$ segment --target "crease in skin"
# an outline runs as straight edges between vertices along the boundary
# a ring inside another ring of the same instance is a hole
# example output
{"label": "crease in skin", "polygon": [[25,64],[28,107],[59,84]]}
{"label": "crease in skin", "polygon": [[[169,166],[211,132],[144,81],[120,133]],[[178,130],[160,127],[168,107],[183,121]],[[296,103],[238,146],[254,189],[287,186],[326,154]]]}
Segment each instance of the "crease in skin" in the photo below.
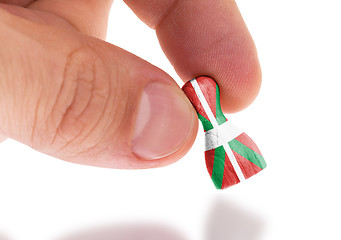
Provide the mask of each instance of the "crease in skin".
{"label": "crease in skin", "polygon": [[[21,33],[26,35],[33,39],[40,36],[39,32],[42,31],[47,30],[47,28],[53,29],[54,28],[65,31],[77,31],[77,29],[70,23],[64,19],[55,14],[41,11],[28,9],[16,6],[17,5],[8,5],[0,3],[0,11],[3,11],[0,15],[1,22],[6,23],[10,28],[15,29]],[[32,28],[40,31],[37,32],[32,33]]]}
{"label": "crease in skin", "polygon": [[41,93],[38,98],[37,105],[36,103],[34,117],[32,128],[31,141],[32,147],[34,143],[34,141],[35,132],[37,125],[37,121],[39,110],[41,103]]}
{"label": "crease in skin", "polygon": [[[61,87],[53,107],[52,111],[59,111],[59,108],[65,109],[56,128],[56,133],[51,142],[50,145],[54,143],[57,137],[64,138],[65,144],[56,151],[61,152],[69,146],[79,143],[83,144],[86,140],[92,139],[91,145],[97,144],[98,139],[89,136],[96,135],[96,129],[101,128],[103,119],[108,119],[103,117],[107,109],[110,96],[110,81],[107,76],[102,74],[104,72],[102,60],[96,54],[94,50],[87,47],[88,48],[81,48],[73,52],[69,56],[69,60],[66,64],[64,74],[64,83],[75,81],[76,87],[73,91],[73,97],[66,106],[60,105],[64,100],[63,91],[69,92],[69,88]],[[63,132],[68,135],[64,136]],[[60,112],[56,114],[60,116]],[[94,56],[89,58],[88,56]],[[96,56],[96,59],[92,59]]]}
{"label": "crease in skin", "polygon": [[27,7],[32,3],[36,1],[37,0],[2,0],[1,3],[15,5],[23,7]]}
{"label": "crease in skin", "polygon": [[[18,17],[23,21],[27,21],[51,26],[56,27],[58,27],[64,30],[71,30],[75,31],[80,32],[80,30],[73,22],[68,20],[68,19],[61,16],[60,16],[52,11],[46,10],[41,10],[33,8],[30,8],[31,4],[28,8],[22,7],[15,5],[4,4],[0,3],[0,10],[3,10],[10,15]],[[20,26],[20,23],[15,25]],[[11,26],[15,26],[13,23]],[[14,18],[12,21],[15,22]]]}
{"label": "crease in skin", "polygon": [[152,26],[153,29],[157,29],[159,25],[161,25],[164,20],[167,19],[167,18],[174,10],[179,3],[180,0],[172,0],[172,4],[168,7],[167,11],[165,12],[164,13],[160,19],[158,19],[158,22],[156,22],[155,26]]}
{"label": "crease in skin", "polygon": [[[110,12],[110,8],[112,4],[113,0],[89,0],[85,1],[81,0],[61,0],[57,1],[43,0],[39,0],[32,3],[28,8],[34,11],[38,11],[52,14],[59,17],[65,21],[77,31],[87,35],[95,37],[100,39],[105,40],[107,31],[108,17]],[[47,17],[46,20],[50,20]]]}

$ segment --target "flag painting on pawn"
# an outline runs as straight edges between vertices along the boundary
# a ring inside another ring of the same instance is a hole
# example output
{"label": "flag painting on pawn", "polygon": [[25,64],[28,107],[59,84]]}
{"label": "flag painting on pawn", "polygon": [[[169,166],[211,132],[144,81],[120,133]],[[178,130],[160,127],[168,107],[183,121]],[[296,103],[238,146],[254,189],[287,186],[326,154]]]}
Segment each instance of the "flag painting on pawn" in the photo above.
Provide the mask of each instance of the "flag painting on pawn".
{"label": "flag painting on pawn", "polygon": [[194,107],[203,126],[205,133],[205,158],[207,169],[216,188],[223,189],[236,184],[256,174],[266,167],[266,163],[259,149],[250,137],[227,120],[221,109],[219,86],[211,77],[202,76],[188,81],[182,88]]}

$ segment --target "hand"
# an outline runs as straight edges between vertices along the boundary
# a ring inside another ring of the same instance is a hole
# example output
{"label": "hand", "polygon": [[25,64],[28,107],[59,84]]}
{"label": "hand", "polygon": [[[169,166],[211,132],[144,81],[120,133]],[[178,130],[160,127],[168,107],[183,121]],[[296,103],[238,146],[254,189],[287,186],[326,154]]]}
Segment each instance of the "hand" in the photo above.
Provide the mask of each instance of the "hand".
{"label": "hand", "polygon": [[[112,1],[108,0],[0,0],[0,134],[21,142],[39,151],[67,161],[97,166],[119,168],[146,168],[166,165],[179,159],[188,151],[195,139],[197,128],[197,117],[187,98],[171,77],[161,70],[134,55],[104,41],[108,14]],[[214,78],[220,85],[223,111],[231,112],[241,110],[251,103],[257,94],[260,86],[261,75],[255,47],[234,1],[230,0],[209,1],[205,0],[126,0],[126,2],[142,21],[155,29],[163,50],[179,75],[185,82],[197,76],[208,75]]]}

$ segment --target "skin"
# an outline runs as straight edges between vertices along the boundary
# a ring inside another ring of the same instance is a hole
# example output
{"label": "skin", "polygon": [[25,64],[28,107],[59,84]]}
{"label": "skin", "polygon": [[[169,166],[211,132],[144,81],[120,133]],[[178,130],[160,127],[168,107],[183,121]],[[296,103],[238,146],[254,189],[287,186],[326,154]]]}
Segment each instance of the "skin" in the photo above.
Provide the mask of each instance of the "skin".
{"label": "skin", "polygon": [[[46,154],[68,161],[83,164],[115,168],[148,168],[168,165],[181,158],[190,148],[195,140],[197,129],[197,121],[193,126],[186,141],[181,148],[171,155],[156,160],[148,161],[136,157],[131,151],[131,141],[140,93],[148,82],[159,81],[181,91],[173,79],[161,70],[134,55],[104,41],[107,27],[107,20],[112,0],[0,0],[0,41],[2,45],[0,49],[0,141],[7,138],[12,138]],[[230,0],[207,1],[203,0],[125,0],[126,3],[142,21],[155,30],[164,52],[184,82],[197,76],[206,75],[213,77],[220,86],[223,112],[236,112],[248,106],[258,94],[261,82],[261,73],[254,43],[234,1]],[[67,104],[74,99],[78,100],[71,107]],[[185,95],[180,92],[183,101],[187,101]]]}

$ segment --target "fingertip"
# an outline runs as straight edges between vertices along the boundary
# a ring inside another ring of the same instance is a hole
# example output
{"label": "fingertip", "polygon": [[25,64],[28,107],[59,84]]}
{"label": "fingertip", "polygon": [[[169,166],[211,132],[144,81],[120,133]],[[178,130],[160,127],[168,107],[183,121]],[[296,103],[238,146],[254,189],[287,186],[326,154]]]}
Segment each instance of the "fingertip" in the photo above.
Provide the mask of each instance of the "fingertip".
{"label": "fingertip", "polygon": [[234,56],[226,52],[227,47],[221,46],[217,48],[215,53],[211,53],[209,57],[205,56],[205,54],[197,53],[192,53],[197,56],[191,61],[181,65],[176,69],[184,82],[199,76],[208,76],[212,78],[217,82],[221,92],[221,98],[222,110],[228,113],[232,113],[240,111],[244,109],[250,105],[258,95],[262,81],[262,73],[255,46],[254,46],[252,41],[251,46],[247,46],[240,51]]}
{"label": "fingertip", "polygon": [[[236,70],[230,70],[234,73],[234,77],[230,76],[224,72],[218,75],[216,80],[220,86],[221,92],[221,98],[222,110],[228,113],[232,113],[240,111],[247,107],[254,101],[258,94],[261,86],[262,80],[262,75],[260,65],[258,59],[246,58],[244,63],[240,64]],[[254,54],[255,58],[258,56]]]}
{"label": "fingertip", "polygon": [[165,53],[179,75],[185,82],[195,77],[203,75],[209,76],[215,79],[218,83],[221,89],[222,107],[225,112],[234,112],[239,111],[246,107],[254,100],[258,93],[261,82],[261,72],[255,45],[252,38],[234,1],[218,1],[213,3],[205,1],[199,1],[195,3],[191,2],[181,2],[170,12],[156,28],[157,34],[161,45]]}
{"label": "fingertip", "polygon": [[194,114],[191,110],[191,105],[183,96],[183,94],[180,89],[161,82],[155,81],[147,84],[144,88],[142,96],[138,108],[132,143],[132,147],[133,153],[143,159],[150,160],[159,159],[169,155],[178,150],[185,143],[193,125]]}
{"label": "fingertip", "polygon": [[139,157],[135,155],[134,154],[134,158],[129,159],[128,162],[130,162],[130,166],[127,168],[138,169],[144,169],[155,168],[164,167],[175,163],[182,159],[189,151],[193,145],[195,141],[197,135],[198,127],[198,121],[199,120],[195,119],[194,123],[190,130],[186,139],[183,143],[178,150],[167,156],[158,159],[148,160]]}
{"label": "fingertip", "polygon": [[157,165],[156,166],[156,167],[160,167],[167,166],[176,162],[183,158],[189,151],[193,145],[195,141],[197,135],[198,129],[198,121],[196,117],[191,128],[191,129],[188,134],[187,138],[183,145],[177,151],[170,155],[159,160]]}

